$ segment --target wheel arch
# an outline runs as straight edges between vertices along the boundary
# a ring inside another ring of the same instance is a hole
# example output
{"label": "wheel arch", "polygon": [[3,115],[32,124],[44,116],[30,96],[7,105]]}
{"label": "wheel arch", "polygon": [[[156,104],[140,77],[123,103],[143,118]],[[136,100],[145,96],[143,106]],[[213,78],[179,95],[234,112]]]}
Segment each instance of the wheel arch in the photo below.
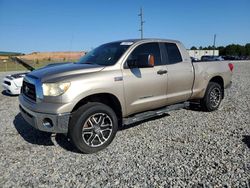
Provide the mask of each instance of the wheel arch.
{"label": "wheel arch", "polygon": [[224,97],[224,81],[222,77],[220,76],[216,76],[212,77],[208,83],[212,82],[216,83],[220,85],[222,90],[222,100]]}
{"label": "wheel arch", "polygon": [[85,104],[87,104],[89,102],[97,102],[102,103],[108,106],[113,109],[118,119],[120,126],[120,121],[122,121],[122,108],[121,103],[118,98],[114,95],[110,93],[99,93],[97,94],[92,94],[83,98],[76,103],[71,112],[72,113],[78,109]]}

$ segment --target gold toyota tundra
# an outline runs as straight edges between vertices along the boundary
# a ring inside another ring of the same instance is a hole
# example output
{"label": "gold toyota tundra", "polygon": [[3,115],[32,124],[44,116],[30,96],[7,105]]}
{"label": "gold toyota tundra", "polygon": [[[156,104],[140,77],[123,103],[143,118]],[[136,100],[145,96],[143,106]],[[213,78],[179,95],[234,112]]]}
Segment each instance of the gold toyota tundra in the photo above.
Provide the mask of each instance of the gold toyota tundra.
{"label": "gold toyota tundra", "polygon": [[30,125],[42,131],[67,134],[72,142],[78,150],[84,153],[91,153],[96,152],[106,147],[111,143],[115,136],[119,126],[125,125],[163,114],[169,111],[185,107],[189,105],[190,101],[195,101],[200,103],[201,110],[210,111],[214,111],[218,108],[224,96],[224,89],[230,86],[231,82],[233,67],[231,63],[226,61],[204,62],[192,62],[185,48],[180,41],[159,39],[144,39],[142,40],[123,40],[104,44],[91,51],[77,62],[39,69],[31,72],[25,76],[20,97],[19,95],[20,106],[20,110],[23,117]]}

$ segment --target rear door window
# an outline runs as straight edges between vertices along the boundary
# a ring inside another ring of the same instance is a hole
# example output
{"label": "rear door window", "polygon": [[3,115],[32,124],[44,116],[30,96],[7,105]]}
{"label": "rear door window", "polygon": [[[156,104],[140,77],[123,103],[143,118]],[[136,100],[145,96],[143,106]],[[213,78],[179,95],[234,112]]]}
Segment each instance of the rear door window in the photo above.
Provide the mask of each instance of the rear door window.
{"label": "rear door window", "polygon": [[174,43],[164,43],[165,48],[167,53],[168,63],[171,64],[176,64],[174,63],[182,62],[182,57],[180,52],[176,44]]}

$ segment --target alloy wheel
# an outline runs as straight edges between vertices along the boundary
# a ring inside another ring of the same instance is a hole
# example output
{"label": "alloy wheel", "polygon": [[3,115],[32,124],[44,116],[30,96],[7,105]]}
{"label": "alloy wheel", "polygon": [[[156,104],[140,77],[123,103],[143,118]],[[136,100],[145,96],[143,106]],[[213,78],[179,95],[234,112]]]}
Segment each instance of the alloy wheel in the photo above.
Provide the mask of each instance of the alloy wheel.
{"label": "alloy wheel", "polygon": [[96,113],[92,115],[84,122],[84,123],[82,131],[82,137],[84,142],[90,147],[97,147],[102,145],[107,142],[107,141],[111,135],[113,128],[113,124],[111,119],[108,114],[102,113]]}

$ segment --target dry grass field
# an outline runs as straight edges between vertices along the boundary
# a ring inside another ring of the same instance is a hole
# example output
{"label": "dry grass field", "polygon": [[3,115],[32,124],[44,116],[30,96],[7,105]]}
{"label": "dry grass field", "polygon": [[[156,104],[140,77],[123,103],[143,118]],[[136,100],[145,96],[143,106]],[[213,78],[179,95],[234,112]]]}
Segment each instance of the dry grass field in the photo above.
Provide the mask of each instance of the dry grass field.
{"label": "dry grass field", "polygon": [[56,60],[64,61],[67,60],[73,60],[78,59],[82,56],[85,55],[85,52],[81,51],[83,52],[34,52],[30,54],[27,54],[23,56],[17,56],[25,60],[31,61],[35,61],[37,60],[42,61],[46,60],[50,61],[51,59]]}
{"label": "dry grass field", "polygon": [[[81,52],[35,52],[21,56],[16,56],[19,58],[23,60],[35,68],[39,68],[51,63],[64,62],[76,62],[81,57],[87,53],[83,51],[79,51]],[[15,71],[26,70],[23,66],[16,63],[11,60],[10,60],[8,56],[0,56],[0,72]]]}

